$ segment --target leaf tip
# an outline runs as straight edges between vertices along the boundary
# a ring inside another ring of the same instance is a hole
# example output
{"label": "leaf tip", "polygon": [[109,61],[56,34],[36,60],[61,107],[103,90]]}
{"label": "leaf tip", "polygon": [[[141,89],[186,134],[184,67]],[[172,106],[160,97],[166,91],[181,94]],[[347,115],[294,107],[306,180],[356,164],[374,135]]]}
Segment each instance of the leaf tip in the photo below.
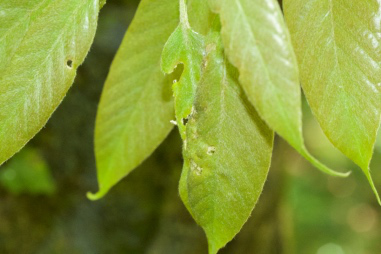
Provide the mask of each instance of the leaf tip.
{"label": "leaf tip", "polygon": [[107,191],[101,190],[96,193],[87,192],[86,196],[87,196],[88,199],[92,201],[96,201],[104,197],[107,193]]}
{"label": "leaf tip", "polygon": [[104,8],[102,7],[106,4],[106,0],[100,0],[99,5],[99,9]]}
{"label": "leaf tip", "polygon": [[234,237],[228,238],[222,237],[221,235],[217,234],[216,235],[216,231],[212,231],[214,230],[207,232],[204,227],[204,231],[205,230],[208,242],[208,254],[216,254],[218,253],[220,249],[224,248],[228,242],[230,242],[233,238]]}
{"label": "leaf tip", "polygon": [[352,171],[343,172],[331,171],[335,174],[332,175],[335,176],[345,178],[351,175]]}
{"label": "leaf tip", "polygon": [[338,172],[331,169],[326,166],[320,162],[315,158],[304,148],[302,152],[301,153],[308,161],[318,169],[323,172],[327,174],[332,176],[345,178],[349,176],[351,173],[351,171],[345,172]]}
{"label": "leaf tip", "polygon": [[208,245],[209,245],[208,250],[208,254],[217,254],[220,248],[219,248],[214,244],[209,242]]}

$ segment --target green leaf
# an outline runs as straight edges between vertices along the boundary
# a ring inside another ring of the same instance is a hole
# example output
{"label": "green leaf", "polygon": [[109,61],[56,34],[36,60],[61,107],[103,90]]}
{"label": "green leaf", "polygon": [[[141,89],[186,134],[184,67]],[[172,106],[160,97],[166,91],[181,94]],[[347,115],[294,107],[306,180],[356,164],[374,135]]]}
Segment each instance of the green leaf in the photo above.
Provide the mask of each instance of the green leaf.
{"label": "green leaf", "polygon": [[184,64],[184,69],[180,79],[177,83],[176,79],[172,87],[175,100],[175,106],[176,118],[182,139],[185,139],[185,125],[188,118],[191,113],[197,84],[201,76],[201,69],[204,52],[204,40],[203,36],[195,32],[191,29],[188,21],[186,5],[184,0],[180,0],[180,23],[178,26],[168,39],[163,50],[162,57],[161,67],[164,73],[171,74],[179,64]]}
{"label": "green leaf", "polygon": [[100,0],[100,3],[99,4],[101,9],[106,3],[106,0]]}
{"label": "green leaf", "polygon": [[379,1],[366,0],[360,1],[342,1],[322,0],[318,1],[284,0],[286,18],[290,30],[301,70],[302,86],[311,108],[327,137],[338,149],[362,168],[380,202],[378,195],[369,172],[369,166],[377,133],[380,123],[381,95],[381,77],[380,18],[380,11],[381,5]]}
{"label": "green leaf", "polygon": [[287,29],[284,22],[280,8],[276,0],[227,0],[223,1],[209,0],[212,9],[220,14],[222,25],[222,36],[225,49],[230,61],[240,72],[239,80],[249,99],[260,115],[273,130],[286,140],[301,154],[314,165],[325,173],[337,176],[347,176],[349,173],[339,173],[331,170],[311,156],[305,147],[302,134],[302,128],[301,93],[299,85],[299,76],[297,64]]}
{"label": "green leaf", "polygon": [[[209,244],[209,253],[214,254],[236,235],[248,218],[258,199],[263,187],[269,167],[272,149],[273,133],[260,118],[256,112],[247,100],[237,81],[237,71],[226,62],[218,30],[209,37],[207,45],[204,45],[204,38],[191,29],[188,22],[186,7],[184,1],[180,1],[181,11],[181,21],[179,26],[171,36],[164,49],[162,67],[164,71],[169,72],[180,63],[184,63],[184,71],[179,82],[174,84],[175,107],[181,135],[184,141],[183,149],[184,161],[184,166],[180,182],[180,194],[184,203],[197,222],[205,230]],[[201,13],[200,17],[206,24],[214,17],[195,1],[193,7]],[[200,22],[194,21],[198,29],[204,33],[207,29]],[[189,122],[182,122],[185,118]]]}
{"label": "green leaf", "polygon": [[[186,122],[192,111],[196,90],[197,84],[201,78],[202,64],[204,56],[204,37],[191,29],[188,19],[187,7],[184,1],[180,0],[180,23],[170,37],[165,45],[162,55],[161,69],[166,73],[171,73],[180,64],[184,64],[184,69],[180,79],[177,83],[176,79],[172,87],[175,99],[175,107],[177,123],[182,139],[185,140],[186,136]],[[205,19],[206,15],[198,15],[201,14],[210,14],[205,4],[203,4],[198,0],[188,2],[190,9],[198,11],[193,13],[191,17],[196,26],[206,34],[207,29]],[[188,201],[188,191],[186,185],[187,167],[184,167],[181,176],[179,187],[180,195],[186,207],[191,213]],[[186,145],[184,140],[184,149]]]}
{"label": "green leaf", "polygon": [[[214,21],[215,21],[216,15],[211,12],[207,1],[201,0],[188,0],[187,5],[188,8],[189,22],[193,30],[203,35],[207,35],[209,33]],[[183,169],[181,175],[179,187],[179,192],[182,200],[184,204],[187,208],[191,214],[191,211],[188,200],[187,178],[189,166],[187,166],[187,162],[185,159]]]}
{"label": "green leaf", "polygon": [[95,195],[89,194],[89,198],[94,199],[100,198],[106,194],[110,188],[123,178],[150,155],[165,138],[174,126],[170,122],[174,117],[173,102],[171,92],[171,86],[174,76],[165,77],[160,68],[161,53],[167,39],[178,24],[178,2],[171,0],[143,0],[140,4],[134,19],[127,32],[113,63],[103,91],[96,122],[95,141],[95,148],[100,191]]}
{"label": "green leaf", "polygon": [[224,55],[222,44],[218,30],[209,35],[206,46],[206,54],[202,78],[198,85],[193,111],[186,126],[186,137],[184,147],[184,172],[182,178],[183,192],[182,199],[185,195],[188,208],[198,224],[202,226],[206,233],[209,244],[209,253],[214,254],[235,236],[240,230],[250,215],[262,191],[270,165],[273,139],[273,133],[261,119],[255,110],[248,101],[238,82],[238,71],[230,65]]}
{"label": "green leaf", "polygon": [[0,164],[11,157],[25,145],[46,123],[53,112],[60,103],[74,80],[77,68],[83,61],[94,38],[99,10],[98,0],[23,0],[19,1],[0,1],[0,106],[1,110],[0,117]]}
{"label": "green leaf", "polygon": [[190,25],[194,31],[201,34],[205,36],[206,35],[210,32],[211,27],[213,24],[217,15],[210,11],[208,1],[202,0],[188,0],[187,3],[188,15]]}

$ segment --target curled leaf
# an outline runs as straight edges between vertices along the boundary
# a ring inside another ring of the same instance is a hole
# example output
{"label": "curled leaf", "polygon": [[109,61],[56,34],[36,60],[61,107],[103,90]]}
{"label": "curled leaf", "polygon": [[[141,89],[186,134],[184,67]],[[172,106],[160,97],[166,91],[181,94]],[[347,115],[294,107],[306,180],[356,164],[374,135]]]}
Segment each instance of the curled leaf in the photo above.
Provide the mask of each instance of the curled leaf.
{"label": "curled leaf", "polygon": [[185,139],[185,126],[188,118],[192,112],[192,106],[194,101],[196,88],[198,82],[201,76],[201,69],[204,52],[204,40],[203,36],[193,31],[189,25],[185,1],[180,1],[180,24],[171,35],[165,45],[162,55],[161,69],[168,74],[173,72],[176,67],[180,64],[184,64],[184,69],[179,81],[175,80],[173,86],[172,85],[175,101],[175,109],[177,122],[182,138]]}

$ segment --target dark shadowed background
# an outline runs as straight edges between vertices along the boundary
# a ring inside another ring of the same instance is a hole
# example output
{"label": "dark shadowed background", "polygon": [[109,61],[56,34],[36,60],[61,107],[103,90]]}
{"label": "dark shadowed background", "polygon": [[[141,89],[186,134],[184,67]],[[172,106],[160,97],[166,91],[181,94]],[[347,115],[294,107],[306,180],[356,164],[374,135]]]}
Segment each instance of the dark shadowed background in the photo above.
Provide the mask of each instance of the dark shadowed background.
{"label": "dark shadowed background", "polygon": [[[182,165],[180,140],[177,130],[173,131],[167,139],[148,160],[119,184],[102,200],[93,203],[85,197],[86,192],[97,190],[95,162],[93,151],[93,134],[97,105],[109,66],[138,5],[138,0],[110,0],[101,11],[98,30],[94,45],[84,64],[80,68],[75,83],[61,105],[45,127],[23,150],[3,166],[0,172],[0,253],[110,254],[124,253],[133,254],[206,254],[206,239],[202,231],[194,222],[180,200],[177,188]],[[381,211],[361,171],[330,145],[304,102],[304,128],[307,145],[316,156],[335,169],[355,171],[348,179],[340,179],[326,176],[313,168],[282,140],[276,137],[272,166],[264,191],[252,216],[239,235],[220,253],[231,254],[313,253],[322,254],[376,254],[381,252]],[[377,186],[381,187],[381,139],[376,148],[371,168]]]}

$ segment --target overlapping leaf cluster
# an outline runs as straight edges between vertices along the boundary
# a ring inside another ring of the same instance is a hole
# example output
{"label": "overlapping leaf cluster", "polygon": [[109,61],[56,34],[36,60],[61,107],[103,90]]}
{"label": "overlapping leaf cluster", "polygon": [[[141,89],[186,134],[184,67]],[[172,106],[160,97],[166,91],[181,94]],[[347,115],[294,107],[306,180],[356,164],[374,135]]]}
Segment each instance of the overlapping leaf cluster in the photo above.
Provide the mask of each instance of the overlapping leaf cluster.
{"label": "overlapping leaf cluster", "polygon": [[[91,199],[101,198],[118,182],[149,156],[173,128],[172,122],[178,126],[183,142],[184,165],[179,189],[182,200],[199,225],[205,230],[209,243],[209,253],[214,254],[236,235],[248,218],[260,195],[270,166],[274,131],[283,138],[303,156],[321,171],[336,176],[349,175],[331,170],[313,157],[305,148],[302,131],[301,85],[311,108],[326,135],[334,146],[361,167],[378,199],[378,195],[369,171],[369,166],[380,121],[381,99],[381,46],[381,4],[378,0],[342,1],[322,0],[318,1],[284,0],[284,16],[276,0],[159,0],[142,0],[138,10],[112,65],[100,102],[95,133],[95,149],[100,190],[95,194],[88,194]],[[86,55],[93,39],[99,9],[105,4],[105,0],[33,0],[23,1],[2,1],[0,5],[0,164],[8,159],[41,129],[64,96],[75,76],[75,71]]]}
{"label": "overlapping leaf cluster", "polygon": [[[180,194],[184,203],[199,225],[204,228],[209,242],[209,253],[215,253],[236,235],[249,216],[261,192],[269,169],[274,131],[286,140],[302,155],[320,170],[334,176],[345,176],[349,173],[339,173],[330,169],[311,156],[305,147],[302,132],[302,124],[300,76],[303,84],[318,91],[318,95],[310,95],[316,100],[321,100],[319,106],[330,112],[343,111],[354,103],[343,98],[340,106],[335,99],[344,95],[338,91],[327,93],[324,88],[326,81],[314,79],[332,75],[332,69],[342,80],[344,74],[339,72],[337,61],[327,66],[326,70],[314,66],[314,62],[319,61],[318,50],[328,50],[334,40],[348,40],[328,33],[320,35],[319,39],[324,40],[323,36],[329,37],[326,48],[316,44],[316,38],[307,34],[299,35],[293,32],[303,32],[303,28],[292,28],[297,25],[304,26],[306,33],[314,31],[301,23],[306,19],[299,11],[310,6],[301,2],[285,1],[286,15],[290,15],[291,32],[296,45],[301,44],[295,54],[290,35],[277,1],[228,0],[224,1],[211,0],[167,1],[160,3],[160,16],[171,17],[173,9],[177,9],[173,23],[178,23],[177,27],[170,23],[174,32],[168,37],[168,30],[156,41],[157,49],[155,56],[149,58],[144,55],[151,50],[134,41],[142,35],[146,38],[158,36],[158,23],[168,29],[168,24],[154,22],[149,24],[141,22],[157,12],[157,1],[142,1],[140,8],[115,61],[105,89],[99,115],[96,142],[108,137],[111,141],[122,137],[127,147],[113,146],[109,152],[105,149],[109,140],[95,147],[98,153],[99,177],[101,191],[92,198],[100,198],[111,185],[132,170],[133,166],[114,167],[122,162],[129,163],[131,156],[137,165],[157,147],[157,133],[167,133],[171,129],[168,118],[163,118],[158,112],[166,109],[170,116],[172,106],[160,107],[155,103],[166,104],[162,94],[153,93],[154,89],[165,89],[163,85],[171,86],[174,98],[175,120],[183,140],[184,165],[180,182]],[[312,103],[312,108],[319,121],[336,121],[335,126],[328,130],[321,124],[328,137],[331,132],[343,132],[335,140],[354,140],[344,136],[351,134],[361,135],[361,131],[354,129],[361,123],[361,128],[370,141],[362,147],[346,144],[346,149],[358,149],[350,155],[331,139],[336,146],[362,167],[378,197],[368,170],[370,157],[365,155],[365,161],[358,161],[356,157],[373,148],[379,118],[376,105],[363,107],[364,112],[345,112],[350,115],[358,113],[360,118],[352,129],[353,122],[347,123],[334,114],[327,118],[328,112],[318,116]],[[347,66],[361,69],[373,64],[361,77],[348,78],[348,83],[331,84],[336,88],[350,91],[355,86],[363,95],[353,100],[358,103],[377,94],[377,79],[371,75],[377,72],[379,60],[364,57],[360,66]],[[145,83],[136,78],[135,83],[123,80],[148,71],[159,73],[158,66],[161,57],[161,70],[168,75],[160,76],[163,81],[172,75],[169,81]],[[127,113],[132,106],[135,111],[136,122],[126,120],[125,124],[110,128],[115,122],[109,112],[118,112],[122,115]],[[296,58],[304,54],[304,47],[315,53],[315,57],[307,56],[310,65],[301,67],[301,75]],[[119,93],[115,86],[124,86],[125,96],[119,96],[122,101],[118,106],[121,110],[113,107],[115,96],[108,96],[110,92]],[[139,66],[141,71],[134,69],[129,76],[124,73],[131,69],[130,65],[151,60],[157,62],[153,67]],[[139,104],[132,104],[130,92],[147,86],[155,87],[141,92]],[[348,51],[356,45],[347,48],[346,57],[353,62],[364,53],[364,48],[359,47],[359,57]],[[309,26],[315,22],[316,13],[311,13],[313,9],[327,7],[316,3],[309,14]],[[348,7],[357,12],[364,6],[368,7],[369,16],[378,6],[361,5]],[[109,131],[125,127],[124,135],[115,138]],[[373,87],[373,92],[369,95],[361,86]],[[152,128],[151,136],[142,135],[147,128]],[[366,30],[361,22],[355,30]],[[130,49],[130,56],[122,55],[126,48]],[[305,88],[307,97],[311,104],[309,90]],[[379,97],[367,103],[379,103]],[[373,118],[369,119],[363,114],[373,114]],[[337,127],[344,123],[349,129]],[[155,105],[154,109],[150,110],[148,105]],[[328,57],[320,62],[332,60]],[[144,103],[145,107],[135,106]],[[146,150],[136,149],[145,146]],[[305,78],[310,72],[313,76]],[[119,82],[113,81],[120,76]],[[341,109],[329,109],[336,106]],[[149,96],[150,102],[144,99]]]}

